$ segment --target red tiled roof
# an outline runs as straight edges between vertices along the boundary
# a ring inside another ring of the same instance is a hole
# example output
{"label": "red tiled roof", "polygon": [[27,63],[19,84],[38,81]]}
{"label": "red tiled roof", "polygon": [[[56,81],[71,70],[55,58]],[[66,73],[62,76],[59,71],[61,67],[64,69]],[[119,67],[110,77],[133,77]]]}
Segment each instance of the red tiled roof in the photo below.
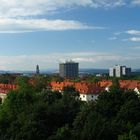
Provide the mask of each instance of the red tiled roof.
{"label": "red tiled roof", "polygon": [[[62,91],[65,86],[74,86],[78,92],[79,91],[82,94],[95,94],[99,93],[105,89],[106,87],[110,87],[112,85],[112,81],[110,80],[103,80],[97,83],[80,82],[75,82],[77,83],[65,81],[63,82],[51,82],[51,84],[50,84],[53,90],[60,90]],[[128,90],[133,90],[137,87],[139,90],[140,88],[140,81],[136,80],[119,80],[120,86],[122,88]]]}
{"label": "red tiled roof", "polygon": [[64,87],[69,86],[74,86],[77,91],[83,94],[96,94],[100,92],[101,92],[102,88],[97,84],[93,83],[81,82],[75,82],[77,83],[71,82],[66,82],[68,81],[64,82],[66,81],[62,82],[51,82],[52,91],[53,90],[55,90],[60,91],[58,90],[62,91]]}
{"label": "red tiled roof", "polygon": [[17,85],[7,84],[0,84],[0,93],[6,94],[11,90],[13,90],[17,89],[18,86]]}

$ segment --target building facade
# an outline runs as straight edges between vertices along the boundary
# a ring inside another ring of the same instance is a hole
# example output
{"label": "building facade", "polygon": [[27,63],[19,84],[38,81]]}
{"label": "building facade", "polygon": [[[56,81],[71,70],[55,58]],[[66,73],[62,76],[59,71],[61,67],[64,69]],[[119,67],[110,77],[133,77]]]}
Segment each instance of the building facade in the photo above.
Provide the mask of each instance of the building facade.
{"label": "building facade", "polygon": [[115,77],[122,77],[122,66],[118,65],[116,65],[115,68]]}
{"label": "building facade", "polygon": [[75,88],[75,90],[79,92],[80,96],[79,97],[80,100],[88,102],[89,101],[95,101],[98,97],[100,92],[101,93],[103,89],[103,88],[98,85],[100,84],[95,83],[79,82],[71,82],[67,81],[61,82],[56,82],[54,81],[50,83],[52,91],[59,91],[61,94],[63,91],[64,87],[70,86],[71,88],[71,86]]}
{"label": "building facade", "polygon": [[112,77],[116,77],[129,76],[131,75],[131,68],[127,68],[126,66],[115,65],[117,66],[113,66],[115,67],[109,69],[109,76]]}
{"label": "building facade", "polygon": [[110,68],[109,71],[109,75],[110,77],[114,77],[115,75],[115,69],[114,68]]}
{"label": "building facade", "polygon": [[59,73],[60,77],[67,78],[75,78],[79,76],[79,64],[72,61],[64,63],[60,63],[59,66]]}
{"label": "building facade", "polygon": [[[80,100],[88,102],[88,101],[92,101],[93,99],[93,101],[97,100],[99,95],[103,92],[105,91],[110,92],[110,85],[111,87],[113,83],[112,80],[102,80],[97,83],[81,82],[71,82],[67,81],[59,82],[52,81],[50,84],[52,91],[59,91],[61,94],[63,91],[64,87],[71,86],[73,86],[76,90],[77,91],[78,91],[80,95],[79,98]],[[119,82],[120,88],[124,90],[125,91],[135,91],[140,97],[140,84],[139,80],[119,80]]]}
{"label": "building facade", "polygon": [[125,75],[123,76],[127,75],[127,76],[131,75],[131,68],[126,68],[128,67],[124,66],[122,68],[122,75]]}

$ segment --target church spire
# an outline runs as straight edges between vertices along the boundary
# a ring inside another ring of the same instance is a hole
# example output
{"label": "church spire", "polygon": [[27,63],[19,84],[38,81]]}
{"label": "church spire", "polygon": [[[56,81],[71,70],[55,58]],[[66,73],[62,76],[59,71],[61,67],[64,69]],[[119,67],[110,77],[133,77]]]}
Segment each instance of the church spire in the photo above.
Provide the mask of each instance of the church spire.
{"label": "church spire", "polygon": [[39,66],[40,65],[36,65],[36,74],[39,74],[40,73]]}

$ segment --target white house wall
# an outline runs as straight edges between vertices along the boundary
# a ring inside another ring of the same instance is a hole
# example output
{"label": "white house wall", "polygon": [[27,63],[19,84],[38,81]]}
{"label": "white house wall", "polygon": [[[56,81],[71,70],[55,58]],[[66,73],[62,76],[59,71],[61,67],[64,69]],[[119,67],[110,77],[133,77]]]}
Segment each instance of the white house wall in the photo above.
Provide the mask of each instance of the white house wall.
{"label": "white house wall", "polygon": [[98,97],[98,95],[96,94],[80,94],[80,99],[83,101],[87,101],[85,102],[91,101],[95,101]]}
{"label": "white house wall", "polygon": [[2,100],[2,104],[7,96],[6,94],[0,93],[0,97]]}

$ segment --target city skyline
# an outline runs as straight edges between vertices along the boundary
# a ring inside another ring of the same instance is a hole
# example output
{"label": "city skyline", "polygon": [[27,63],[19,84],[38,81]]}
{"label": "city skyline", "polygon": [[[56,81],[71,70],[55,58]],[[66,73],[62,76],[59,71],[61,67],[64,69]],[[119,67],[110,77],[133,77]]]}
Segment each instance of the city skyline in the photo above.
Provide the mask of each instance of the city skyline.
{"label": "city skyline", "polygon": [[66,0],[26,0],[21,1],[17,0],[0,0],[1,7],[0,12],[0,70],[33,70],[38,63],[42,70],[43,69],[58,68],[59,63],[63,62],[70,59],[76,62],[79,62],[81,68],[108,68],[118,64],[134,68],[140,68],[140,55],[139,57],[140,49],[140,14],[140,0]]}

